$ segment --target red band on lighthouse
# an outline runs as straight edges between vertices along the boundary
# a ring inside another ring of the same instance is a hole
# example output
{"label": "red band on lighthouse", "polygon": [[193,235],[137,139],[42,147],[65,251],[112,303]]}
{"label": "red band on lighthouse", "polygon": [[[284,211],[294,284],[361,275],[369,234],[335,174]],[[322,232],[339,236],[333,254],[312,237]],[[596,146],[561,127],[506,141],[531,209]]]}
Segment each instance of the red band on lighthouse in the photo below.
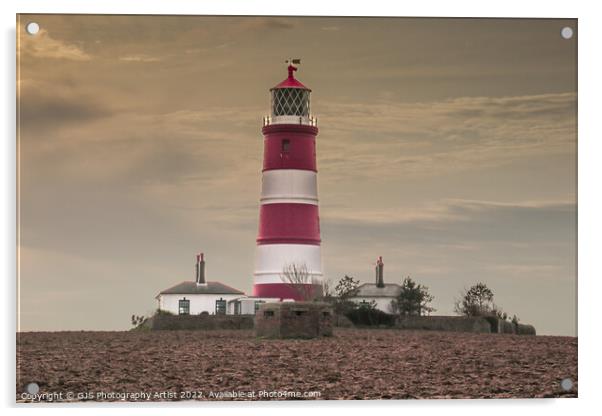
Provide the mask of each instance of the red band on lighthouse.
{"label": "red band on lighthouse", "polygon": [[276,203],[274,204],[267,204],[260,207],[259,231],[257,239],[257,244],[280,244],[284,243],[297,244],[311,244],[320,245],[320,239],[319,218],[317,205],[298,203]]}
{"label": "red band on lighthouse", "polygon": [[253,291],[253,296],[258,297],[271,297],[283,299],[297,299],[299,296],[299,292],[304,293],[313,293],[317,294],[321,293],[321,285],[311,285],[312,287],[311,291],[295,289],[293,285],[273,284],[259,284],[254,286]]}
{"label": "red band on lighthouse", "polygon": [[317,127],[307,126],[286,125],[264,126],[264,157],[263,170],[280,169],[296,169],[317,171],[315,137],[317,133]]}

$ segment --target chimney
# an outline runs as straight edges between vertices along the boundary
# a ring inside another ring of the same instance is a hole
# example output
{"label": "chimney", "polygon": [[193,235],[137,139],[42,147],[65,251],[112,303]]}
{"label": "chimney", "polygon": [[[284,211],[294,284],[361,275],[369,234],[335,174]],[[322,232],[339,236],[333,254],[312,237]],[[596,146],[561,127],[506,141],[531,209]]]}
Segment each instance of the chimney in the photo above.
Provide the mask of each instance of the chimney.
{"label": "chimney", "polygon": [[204,253],[201,253],[197,255],[196,269],[196,283],[199,284],[205,284],[205,266]]}
{"label": "chimney", "polygon": [[384,264],[382,260],[382,256],[379,256],[379,257],[376,264],[376,286],[380,288],[384,287],[384,276],[383,272]]}
{"label": "chimney", "polygon": [[378,259],[375,268],[375,282],[376,286],[378,286],[379,280],[379,272]]}

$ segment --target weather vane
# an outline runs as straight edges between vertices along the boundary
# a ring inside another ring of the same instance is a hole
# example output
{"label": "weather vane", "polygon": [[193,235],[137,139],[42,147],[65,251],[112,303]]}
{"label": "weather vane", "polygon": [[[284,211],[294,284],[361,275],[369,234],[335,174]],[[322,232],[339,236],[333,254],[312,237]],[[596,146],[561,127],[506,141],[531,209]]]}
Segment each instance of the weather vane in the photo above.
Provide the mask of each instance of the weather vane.
{"label": "weather vane", "polygon": [[297,64],[298,66],[301,62],[301,59],[295,59],[290,58],[284,62],[288,63],[287,64],[288,66],[288,74],[289,78],[293,78],[294,77],[293,74],[294,71],[297,71]]}

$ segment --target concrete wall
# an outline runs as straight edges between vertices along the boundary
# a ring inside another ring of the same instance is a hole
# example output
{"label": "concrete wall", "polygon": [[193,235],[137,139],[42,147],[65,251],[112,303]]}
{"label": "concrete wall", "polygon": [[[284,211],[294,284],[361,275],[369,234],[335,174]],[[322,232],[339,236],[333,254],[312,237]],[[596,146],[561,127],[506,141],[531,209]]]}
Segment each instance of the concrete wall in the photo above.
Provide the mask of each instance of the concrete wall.
{"label": "concrete wall", "polygon": [[536,330],[533,325],[522,324],[518,324],[515,328],[516,334],[521,335],[536,335]]}
{"label": "concrete wall", "polygon": [[170,312],[177,315],[178,313],[178,301],[183,298],[190,300],[190,315],[197,315],[202,312],[206,312],[210,314],[215,314],[216,300],[221,298],[227,301],[241,297],[240,294],[217,295],[213,294],[161,294],[159,297],[159,309],[161,310]]}
{"label": "concrete wall", "polygon": [[491,326],[489,322],[483,318],[479,317],[445,316],[420,316],[418,317],[407,317],[398,319],[395,326],[401,329],[424,330],[434,330],[445,331],[464,332],[491,333]]}
{"label": "concrete wall", "polygon": [[245,315],[176,315],[158,314],[151,318],[149,325],[151,330],[203,330],[226,329],[252,329],[254,326],[253,316]]}
{"label": "concrete wall", "polygon": [[331,336],[333,332],[333,312],[331,306],[325,303],[305,302],[288,302],[286,303],[268,303],[261,305],[255,317],[255,332],[257,336],[269,338],[313,338],[323,336]]}
{"label": "concrete wall", "polygon": [[474,317],[452,316],[421,316],[419,317],[410,317],[398,318],[395,327],[402,329],[425,330],[454,331],[465,332],[514,334],[525,335],[537,335],[534,326],[521,324],[515,325],[510,322],[494,317]]}
{"label": "concrete wall", "polygon": [[348,318],[344,315],[335,313],[333,316],[333,324],[335,327],[348,328],[353,328],[354,326],[353,322]]}
{"label": "concrete wall", "polygon": [[490,323],[491,327],[491,332],[498,333],[512,334],[525,335],[536,335],[535,329],[532,325],[518,324],[514,324],[506,320],[500,319],[496,317],[484,317]]}

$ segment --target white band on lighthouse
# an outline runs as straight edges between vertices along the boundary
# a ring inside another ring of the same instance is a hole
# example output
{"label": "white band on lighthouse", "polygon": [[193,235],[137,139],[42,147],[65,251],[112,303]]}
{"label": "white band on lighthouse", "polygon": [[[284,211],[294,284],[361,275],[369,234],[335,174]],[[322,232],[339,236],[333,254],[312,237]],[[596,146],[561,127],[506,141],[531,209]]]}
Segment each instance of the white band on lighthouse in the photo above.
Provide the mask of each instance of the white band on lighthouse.
{"label": "white band on lighthouse", "polygon": [[320,246],[307,244],[270,244],[268,245],[259,245],[256,250],[255,269],[255,284],[268,283],[283,283],[282,274],[286,267],[292,264],[299,265],[305,265],[311,277],[322,277],[322,266],[321,261]]}
{"label": "white band on lighthouse", "polygon": [[282,203],[303,203],[307,204],[318,205],[317,184],[317,175],[314,171],[291,169],[277,169],[263,172],[262,181],[261,204]]}

